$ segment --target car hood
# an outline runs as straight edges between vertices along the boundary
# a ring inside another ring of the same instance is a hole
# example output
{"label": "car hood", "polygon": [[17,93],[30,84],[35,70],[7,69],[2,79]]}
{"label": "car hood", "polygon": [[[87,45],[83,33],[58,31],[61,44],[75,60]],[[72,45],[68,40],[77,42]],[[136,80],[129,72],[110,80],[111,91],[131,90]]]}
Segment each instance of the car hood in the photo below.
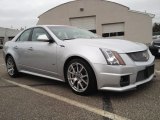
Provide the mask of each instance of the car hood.
{"label": "car hood", "polygon": [[129,53],[134,52],[143,51],[147,49],[147,46],[141,43],[137,43],[125,40],[113,39],[75,39],[73,40],[68,40],[64,42],[67,44],[69,44],[77,46],[89,46],[101,48],[106,48],[110,50],[115,51],[119,53]]}

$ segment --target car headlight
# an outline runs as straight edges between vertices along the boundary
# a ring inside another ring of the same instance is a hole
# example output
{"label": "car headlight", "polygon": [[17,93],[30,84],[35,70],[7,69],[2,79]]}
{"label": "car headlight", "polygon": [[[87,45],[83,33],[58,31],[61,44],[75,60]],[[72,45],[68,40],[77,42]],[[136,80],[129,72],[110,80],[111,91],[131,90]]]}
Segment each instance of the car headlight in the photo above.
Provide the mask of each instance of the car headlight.
{"label": "car headlight", "polygon": [[126,65],[121,57],[117,52],[106,49],[100,48],[100,49],[104,56],[109,66],[110,65]]}

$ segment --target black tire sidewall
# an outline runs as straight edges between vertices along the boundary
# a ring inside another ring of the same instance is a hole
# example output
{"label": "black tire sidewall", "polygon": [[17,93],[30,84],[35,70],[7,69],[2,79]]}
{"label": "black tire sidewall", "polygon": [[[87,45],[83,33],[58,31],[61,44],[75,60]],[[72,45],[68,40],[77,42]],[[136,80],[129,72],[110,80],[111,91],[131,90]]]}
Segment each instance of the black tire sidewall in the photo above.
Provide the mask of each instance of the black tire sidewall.
{"label": "black tire sidewall", "polygon": [[[19,72],[18,71],[14,60],[12,56],[8,56],[6,62],[6,66],[9,58],[10,59],[13,61],[14,67],[14,73],[15,74],[11,75],[8,73],[9,74],[9,76],[13,77],[13,78],[17,77]],[[8,71],[8,69],[7,67],[7,73]]]}
{"label": "black tire sidewall", "polygon": [[[65,69],[65,78],[73,92],[79,95],[87,95],[91,94],[96,91],[97,86],[96,85],[96,80],[95,75],[90,65],[85,61],[81,59],[74,59],[72,60],[68,63],[66,68]],[[87,89],[83,92],[78,92],[73,89],[70,85],[68,81],[67,74],[68,69],[71,64],[76,62],[79,63],[83,65],[87,71],[89,78],[89,83]]]}

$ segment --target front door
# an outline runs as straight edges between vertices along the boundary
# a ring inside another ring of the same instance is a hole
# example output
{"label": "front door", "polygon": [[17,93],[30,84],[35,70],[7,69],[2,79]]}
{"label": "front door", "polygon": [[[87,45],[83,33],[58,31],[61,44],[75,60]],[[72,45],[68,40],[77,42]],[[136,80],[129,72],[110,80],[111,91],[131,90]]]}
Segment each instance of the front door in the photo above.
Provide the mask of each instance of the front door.
{"label": "front door", "polygon": [[53,76],[57,75],[57,44],[55,42],[51,43],[44,41],[39,41],[38,38],[41,35],[45,35],[49,38],[48,39],[52,38],[50,36],[45,29],[38,27],[39,28],[34,28],[33,31],[31,38],[31,42],[27,45],[28,49],[25,49],[28,51],[25,53],[25,57],[27,57],[27,58],[24,64],[29,67],[29,71],[31,71],[35,73],[51,76]]}

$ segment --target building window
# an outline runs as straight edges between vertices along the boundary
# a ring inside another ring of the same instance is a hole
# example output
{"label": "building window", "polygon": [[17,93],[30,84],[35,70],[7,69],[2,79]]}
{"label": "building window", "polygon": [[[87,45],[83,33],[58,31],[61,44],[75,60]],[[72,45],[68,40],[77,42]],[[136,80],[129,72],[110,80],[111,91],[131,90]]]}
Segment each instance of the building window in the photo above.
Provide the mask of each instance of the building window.
{"label": "building window", "polygon": [[124,32],[118,32],[118,36],[124,36]]}
{"label": "building window", "polygon": [[111,34],[110,32],[110,37],[117,36],[117,33],[116,32],[112,32]]}
{"label": "building window", "polygon": [[96,30],[94,29],[92,30],[88,30],[91,31],[92,33],[96,33]]}
{"label": "building window", "polygon": [[111,35],[108,33],[103,33],[102,36],[105,37],[109,37]]}
{"label": "building window", "polygon": [[112,32],[110,33],[104,33],[103,32],[102,37],[113,37],[120,36],[124,36],[126,34],[123,32]]}

